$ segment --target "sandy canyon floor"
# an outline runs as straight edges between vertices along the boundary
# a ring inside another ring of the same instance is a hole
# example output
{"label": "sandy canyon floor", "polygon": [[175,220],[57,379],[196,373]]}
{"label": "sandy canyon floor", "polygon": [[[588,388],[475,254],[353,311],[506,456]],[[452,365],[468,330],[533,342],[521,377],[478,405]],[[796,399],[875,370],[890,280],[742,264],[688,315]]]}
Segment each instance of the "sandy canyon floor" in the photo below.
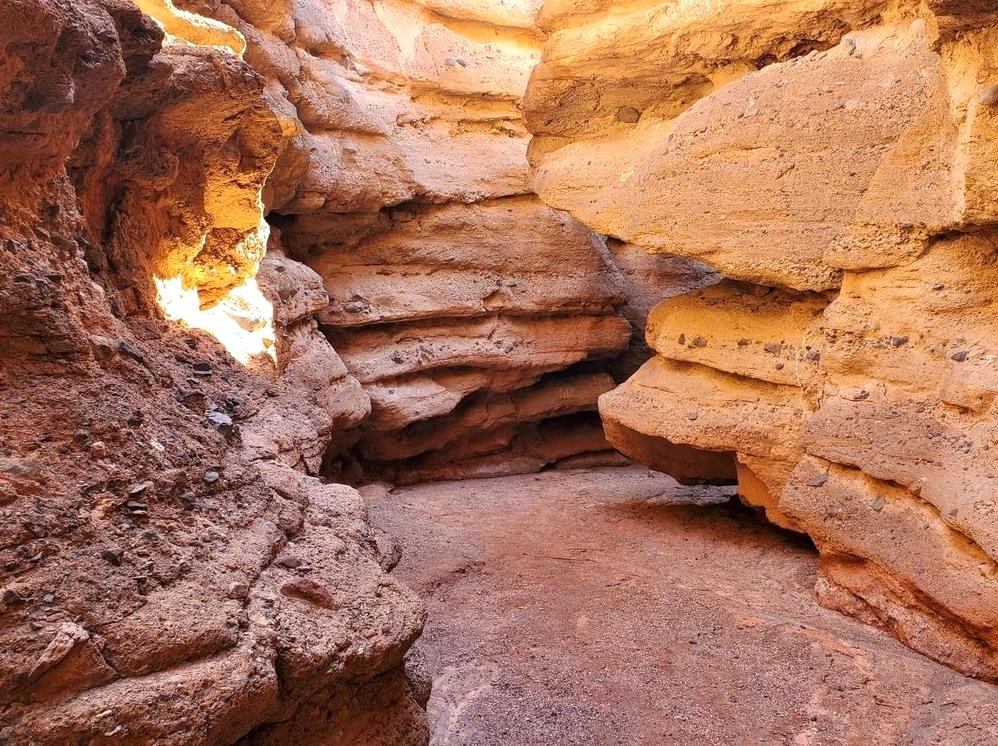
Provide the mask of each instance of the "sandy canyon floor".
{"label": "sandy canyon floor", "polygon": [[416,649],[434,682],[429,707],[433,744],[749,744],[998,744],[998,687],[966,678],[911,651],[887,636],[817,605],[812,594],[817,555],[804,539],[776,530],[717,490],[680,487],[670,478],[637,466],[422,485],[393,491],[365,488],[374,526],[400,539],[402,558],[394,573],[426,598],[430,618]]}

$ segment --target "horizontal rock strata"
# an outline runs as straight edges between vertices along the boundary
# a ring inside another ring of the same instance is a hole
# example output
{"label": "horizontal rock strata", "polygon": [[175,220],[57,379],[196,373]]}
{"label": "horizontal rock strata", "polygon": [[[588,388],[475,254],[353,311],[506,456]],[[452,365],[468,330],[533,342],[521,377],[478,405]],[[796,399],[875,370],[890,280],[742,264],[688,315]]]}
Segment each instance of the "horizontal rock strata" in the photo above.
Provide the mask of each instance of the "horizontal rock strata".
{"label": "horizontal rock strata", "polygon": [[624,452],[688,481],[723,481],[737,475],[743,500],[763,508],[773,522],[809,534],[821,550],[820,601],[889,630],[912,647],[972,675],[998,681],[998,549],[994,535],[998,371],[995,258],[998,253],[995,144],[998,29],[993,8],[974,2],[782,2],[735,0],[702,6],[683,3],[613,4],[596,1],[547,2],[540,18],[551,33],[526,95],[526,123],[536,135],[530,147],[539,196],[595,229],[647,250],[706,262],[727,279],[662,301],[648,316],[647,342],[657,355],[621,387],[600,397],[609,440]]}
{"label": "horizontal rock strata", "polygon": [[[591,437],[583,442],[568,436],[545,457],[514,455],[512,441],[536,440],[539,423],[565,415],[558,403],[497,419],[473,414],[511,400],[535,399],[550,388],[573,389],[573,412],[587,410],[595,423],[595,389],[585,381],[628,348],[633,329],[621,313],[639,276],[629,282],[602,241],[574,219],[543,204],[531,193],[520,102],[530,71],[539,58],[543,35],[534,25],[539,2],[526,0],[498,3],[399,0],[281,3],[251,1],[189,4],[240,31],[247,40],[246,60],[266,78],[266,96],[289,139],[264,190],[271,223],[279,228],[289,255],[306,263],[321,277],[330,301],[316,313],[322,329],[371,402],[371,414],[351,434],[334,438],[327,457],[327,473],[357,480],[381,475],[404,481],[480,473],[484,459],[493,470],[523,471],[596,449],[609,455],[610,445]],[[710,270],[672,259],[675,281],[695,286],[710,280]],[[545,438],[554,438],[561,428],[549,427]],[[464,448],[453,448],[455,441],[471,438]]]}
{"label": "horizontal rock strata", "polygon": [[186,0],[0,2],[0,244],[5,268],[0,279],[0,509],[3,513],[0,628],[0,740],[13,742],[302,743],[419,743],[425,741],[425,688],[403,673],[402,657],[423,624],[419,600],[384,574],[391,561],[368,530],[359,493],[316,477],[410,481],[620,462],[597,419],[595,401],[650,354],[634,335],[656,299],[719,281],[712,269],[680,258],[651,259],[631,245],[604,241],[573,218],[542,203],[530,190],[520,99],[543,42],[536,1],[392,0],[341,3]]}

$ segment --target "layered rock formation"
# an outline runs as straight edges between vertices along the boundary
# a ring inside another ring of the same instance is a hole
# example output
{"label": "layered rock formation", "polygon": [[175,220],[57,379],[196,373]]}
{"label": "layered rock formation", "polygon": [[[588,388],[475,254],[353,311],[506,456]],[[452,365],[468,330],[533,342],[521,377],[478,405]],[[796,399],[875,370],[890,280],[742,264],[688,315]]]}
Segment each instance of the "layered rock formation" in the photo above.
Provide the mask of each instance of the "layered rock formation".
{"label": "layered rock formation", "polygon": [[4,515],[0,739],[46,743],[74,741],[408,743],[426,736],[418,699],[400,670],[402,656],[421,626],[421,607],[409,592],[386,577],[357,492],[314,478],[387,476],[399,481],[512,472],[617,460],[595,416],[595,401],[649,354],[631,339],[663,285],[676,293],[718,281],[711,269],[688,260],[651,260],[632,246],[605,242],[569,216],[544,205],[530,192],[520,97],[542,45],[534,2],[264,2],[0,0],[0,227],[3,231],[0,438],[0,502]]}
{"label": "layered rock formation", "polygon": [[399,481],[523,471],[617,460],[595,416],[595,401],[649,354],[631,339],[655,297],[701,287],[719,279],[708,267],[680,259],[651,260],[632,245],[605,242],[574,219],[541,203],[530,191],[520,96],[541,48],[534,3],[422,2],[328,3],[0,0],[1,313],[0,509],[4,510],[0,674],[0,740],[15,742],[421,742],[423,686],[412,688],[402,672],[401,658],[423,623],[419,601],[383,573],[391,563],[369,532],[358,493],[315,476],[387,476]]}
{"label": "layered rock formation", "polygon": [[315,476],[331,434],[365,417],[370,404],[320,333],[312,314],[328,302],[320,279],[305,267],[272,252],[255,279],[268,240],[259,194],[282,146],[280,123],[263,99],[263,81],[222,42],[235,32],[178,14],[170,3],[143,2],[176,35],[195,24],[189,39],[171,37],[132,4],[115,0],[0,0],[0,493],[0,741],[13,744],[138,743],[417,743],[425,741],[425,718],[401,671],[402,656],[423,625],[422,603],[385,573],[359,494],[346,486],[321,483]]}
{"label": "layered rock formation", "polygon": [[968,674],[998,681],[998,546],[995,542],[998,355],[998,224],[996,139],[998,118],[998,19],[988,3],[963,2],[729,0],[711,3],[548,1],[540,17],[550,36],[525,98],[537,192],[549,205],[570,211],[592,228],[648,250],[707,262],[727,278],[720,284],[663,301],[650,316],[646,339],[657,355],[625,384],[600,399],[609,438],[622,451],[690,481],[738,481],[743,500],[764,508],[773,521],[811,535],[821,552],[820,601],[891,631],[911,646]]}
{"label": "layered rock formation", "polygon": [[[713,3],[503,0],[281,0],[0,0],[0,741],[15,743],[422,743],[426,687],[403,674],[402,657],[423,624],[421,603],[386,574],[393,557],[369,531],[360,495],[319,478],[415,480],[536,470],[618,459],[610,444],[685,481],[739,483],[742,496],[782,525],[810,534],[822,551],[821,600],[889,629],[916,648],[971,674],[998,679],[995,543],[996,345],[996,13],[978,1],[727,0]],[[540,200],[532,193],[521,94],[537,62],[525,107]],[[648,319],[647,348],[631,337]],[[607,436],[593,412],[599,397]]]}
{"label": "layered rock formation", "polygon": [[[185,5],[240,30],[247,40],[246,60],[267,79],[266,96],[289,140],[264,191],[272,223],[279,228],[288,252],[321,275],[330,301],[317,315],[323,330],[371,402],[371,415],[353,432],[336,438],[327,458],[328,473],[350,479],[383,475],[397,481],[527,471],[585,454],[615,459],[594,415],[596,396],[613,387],[601,361],[627,350],[633,329],[619,311],[627,302],[627,281],[603,243],[575,220],[544,205],[531,193],[526,155],[528,138],[518,105],[530,71],[539,58],[543,37],[534,25],[537,0],[496,3],[395,0],[281,3],[230,0]],[[709,271],[670,263],[661,272],[675,274],[690,286],[709,281]]]}

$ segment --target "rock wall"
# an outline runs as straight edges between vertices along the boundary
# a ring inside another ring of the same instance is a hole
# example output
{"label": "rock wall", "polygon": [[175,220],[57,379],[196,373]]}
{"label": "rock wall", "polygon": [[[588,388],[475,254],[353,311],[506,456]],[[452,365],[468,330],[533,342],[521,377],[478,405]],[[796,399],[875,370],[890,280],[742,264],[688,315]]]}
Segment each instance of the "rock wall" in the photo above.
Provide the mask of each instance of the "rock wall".
{"label": "rock wall", "polygon": [[623,385],[599,399],[608,437],[623,452],[690,481],[737,481],[744,501],[764,508],[772,521],[810,534],[822,554],[818,595],[821,602],[884,628],[911,646],[970,675],[998,681],[998,458],[998,274],[998,149],[998,14],[989,3],[962,1],[726,0],[714,3],[547,0],[540,19],[550,36],[524,99],[537,192],[548,204],[571,212],[590,227],[648,251],[704,261],[726,277],[721,283],[664,300],[650,315],[646,339],[657,355]]}
{"label": "rock wall", "polygon": [[16,744],[119,743],[420,743],[426,740],[425,714],[402,673],[402,656],[422,628],[423,606],[411,591],[394,582],[367,522],[363,501],[353,489],[316,479],[331,434],[364,418],[370,404],[317,327],[313,314],[329,302],[318,275],[274,250],[263,258],[268,236],[259,195],[282,147],[281,124],[264,99],[263,81],[225,44],[239,35],[153,0],[141,4],[170,30],[171,36],[130,3],[116,0],[0,0],[0,635],[0,742]]}
{"label": "rock wall", "polygon": [[[605,361],[627,350],[633,329],[620,310],[628,303],[628,285],[656,272],[652,266],[628,280],[602,241],[571,217],[543,205],[531,192],[520,100],[544,39],[535,26],[538,0],[510,0],[500,3],[446,0],[348,0],[342,3],[227,0],[220,2],[187,2],[185,6],[240,30],[247,40],[246,60],[266,78],[266,97],[289,140],[264,191],[271,220],[289,253],[321,275],[330,301],[317,315],[322,329],[370,401],[371,413],[358,427],[337,437],[327,455],[327,473],[351,480],[385,477],[398,481],[530,471],[578,457],[619,460],[603,437],[595,412],[596,397],[613,387]],[[710,271],[685,262],[665,261],[658,272],[696,286],[710,280]]]}
{"label": "rock wall", "polygon": [[370,532],[358,492],[317,478],[420,480],[619,461],[595,416],[596,401],[651,354],[634,336],[656,298],[716,283],[720,276],[697,261],[650,258],[632,245],[604,241],[570,216],[546,206],[531,193],[520,97],[542,46],[534,2],[288,2],[185,0],[0,0],[0,522],[0,741],[42,743],[418,743],[425,740],[425,684],[403,672],[402,657],[423,625],[420,601],[386,575],[395,553]]}

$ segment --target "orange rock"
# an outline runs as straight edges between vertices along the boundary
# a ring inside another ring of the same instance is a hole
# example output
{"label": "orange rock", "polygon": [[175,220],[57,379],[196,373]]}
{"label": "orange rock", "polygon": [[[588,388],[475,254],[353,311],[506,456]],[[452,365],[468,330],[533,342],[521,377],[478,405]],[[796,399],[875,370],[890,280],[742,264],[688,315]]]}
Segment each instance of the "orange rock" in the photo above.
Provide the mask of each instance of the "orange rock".
{"label": "orange rock", "polygon": [[822,552],[821,601],[890,631],[916,649],[972,675],[998,681],[995,511],[998,329],[994,259],[996,248],[995,69],[998,17],[987,3],[783,2],[748,0],[704,7],[663,3],[548,2],[540,18],[550,34],[525,98],[537,192],[550,205],[568,210],[589,226],[648,250],[706,262],[730,280],[663,300],[649,315],[646,339],[657,355],[619,388],[600,397],[600,408],[611,442],[633,457],[683,477],[715,470],[719,453],[735,459],[742,500],[764,508],[771,521],[810,534]]}

